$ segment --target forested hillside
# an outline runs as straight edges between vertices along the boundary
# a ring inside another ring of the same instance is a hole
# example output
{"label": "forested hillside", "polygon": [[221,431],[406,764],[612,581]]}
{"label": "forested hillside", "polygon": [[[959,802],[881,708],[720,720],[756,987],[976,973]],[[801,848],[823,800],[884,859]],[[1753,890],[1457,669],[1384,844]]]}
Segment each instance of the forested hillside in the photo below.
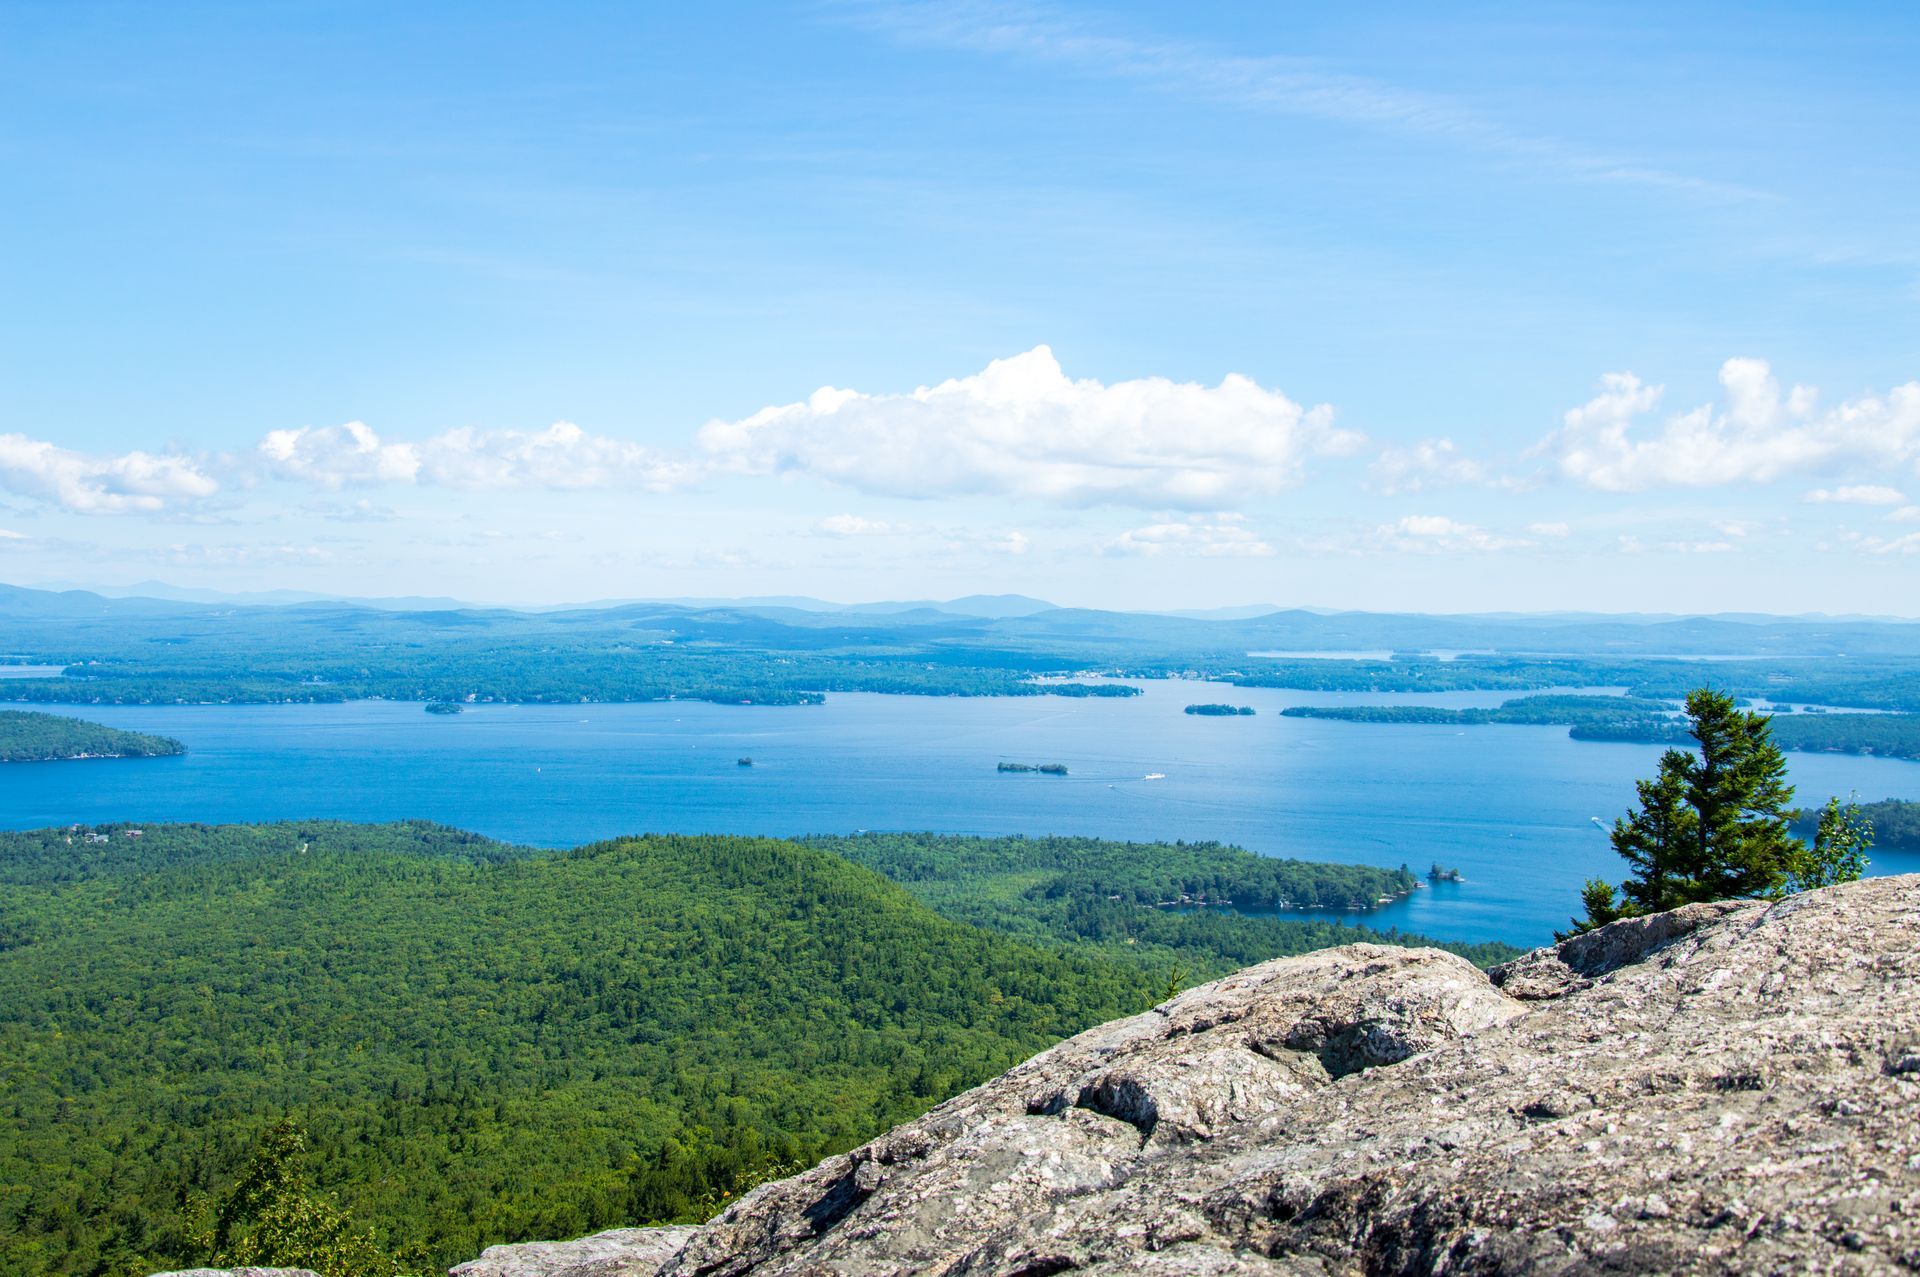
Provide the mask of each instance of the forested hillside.
{"label": "forested hillside", "polygon": [[[204,1259],[188,1235],[206,1200],[230,1184],[260,1135],[283,1116],[308,1131],[315,1184],[423,1272],[510,1238],[570,1236],[619,1223],[698,1217],[758,1173],[852,1145],[1087,1025],[1147,1007],[1171,986],[1281,953],[1377,935],[1327,922],[1157,910],[1169,892],[1273,902],[1344,901],[1401,884],[1401,871],[1269,861],[1226,847],[884,836],[802,843],[727,837],[645,837],[542,853],[427,824],[361,826],[319,822],[265,826],[159,826],[0,834],[0,1272],[132,1274]],[[900,877],[921,900],[829,848]]]}
{"label": "forested hillside", "polygon": [[620,1222],[689,1216],[758,1168],[849,1146],[1086,1025],[1148,1005],[1166,978],[943,920],[870,871],[798,844],[739,838],[639,838],[539,856],[423,826],[280,825],[264,827],[158,827],[96,845],[55,832],[0,836],[0,1272],[142,1273],[192,1260],[182,1203],[230,1179],[263,1129],[284,1113],[310,1131],[316,1180],[393,1249],[418,1253],[423,1272],[505,1239],[575,1235]]}
{"label": "forested hillside", "polygon": [[62,715],[22,711],[0,710],[0,762],[33,762],[113,757],[147,757],[183,754],[183,743],[170,738],[122,730]]}

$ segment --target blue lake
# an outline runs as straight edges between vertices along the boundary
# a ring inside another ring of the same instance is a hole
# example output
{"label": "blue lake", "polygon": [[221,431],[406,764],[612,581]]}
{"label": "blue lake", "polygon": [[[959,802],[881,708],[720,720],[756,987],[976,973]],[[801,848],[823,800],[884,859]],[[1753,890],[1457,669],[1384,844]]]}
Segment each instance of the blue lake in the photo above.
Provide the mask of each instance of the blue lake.
{"label": "blue lake", "polygon": [[[172,735],[188,743],[186,757],[0,766],[0,825],[11,828],[126,820],[227,822],[319,817],[366,820],[425,817],[507,840],[557,847],[635,832],[837,833],[863,829],[1086,835],[1137,840],[1220,840],[1272,855],[1425,868],[1434,861],[1463,870],[1466,883],[1428,886],[1367,920],[1445,938],[1541,943],[1573,913],[1583,880],[1622,872],[1593,816],[1609,823],[1633,802],[1633,779],[1651,772],[1657,747],[1573,742],[1562,727],[1354,725],[1277,716],[1285,705],[1391,703],[1497,705],[1507,694],[1327,694],[1149,681],[1133,699],[941,698],[836,695],[818,707],[720,706],[694,702],[564,706],[475,706],[458,716],[425,715],[419,705],[373,702],[312,706],[86,707],[64,711],[112,725]],[[1920,764],[1843,756],[1789,755],[1803,804],[1856,790],[1863,799],[1920,798]],[[1189,717],[1183,706],[1211,700],[1255,706],[1252,718]],[[998,761],[1068,764],[1066,778],[996,773]],[[1878,855],[1875,872],[1920,872],[1920,856]]]}

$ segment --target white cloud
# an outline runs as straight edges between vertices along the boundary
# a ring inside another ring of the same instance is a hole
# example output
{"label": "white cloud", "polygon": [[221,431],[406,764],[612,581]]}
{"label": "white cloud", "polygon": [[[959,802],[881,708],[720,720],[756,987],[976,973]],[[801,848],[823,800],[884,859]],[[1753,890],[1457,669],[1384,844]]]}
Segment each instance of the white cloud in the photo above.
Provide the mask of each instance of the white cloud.
{"label": "white cloud", "polygon": [[1066,378],[1049,347],[990,363],[983,372],[903,394],[875,394],[825,387],[803,402],[769,407],[739,421],[709,421],[697,438],[713,466],[744,474],[804,474],[873,494],[916,497],[984,493],[1033,498],[1072,505],[1107,503],[1155,508],[1210,509],[1236,497],[1275,492],[1296,482],[1308,458],[1351,453],[1363,444],[1362,436],[1334,428],[1330,407],[1305,408],[1237,373],[1212,387],[1151,377],[1108,384]]}
{"label": "white cloud", "polygon": [[534,487],[561,489],[617,488],[663,491],[682,485],[693,476],[690,468],[638,443],[589,433],[571,422],[558,422],[539,432],[480,431],[465,427],[443,433],[421,446],[421,480],[458,488],[487,489]]}
{"label": "white cloud", "polygon": [[1274,554],[1273,547],[1243,525],[1242,517],[1235,515],[1220,515],[1209,518],[1163,521],[1126,531],[1102,545],[1103,553],[1122,556],[1156,556],[1169,553],[1207,557],[1265,557]]}
{"label": "white cloud", "polygon": [[1633,535],[1622,535],[1617,539],[1620,552],[1628,554],[1663,553],[1681,553],[1692,554],[1733,552],[1736,547],[1729,541],[1689,540],[1670,540],[1648,543]]}
{"label": "white cloud", "polygon": [[1891,538],[1882,538],[1875,536],[1861,537],[1853,540],[1856,547],[1865,552],[1878,555],[1897,554],[1920,554],[1920,532],[1913,532]]}
{"label": "white cloud", "polygon": [[192,459],[177,455],[156,455],[137,450],[117,455],[90,455],[18,434],[0,434],[0,485],[17,493],[50,502],[73,512],[89,514],[152,513],[214,496],[220,485]]}
{"label": "white cloud", "polygon": [[1807,503],[1830,503],[1878,506],[1898,506],[1906,499],[1900,491],[1886,485],[1856,485],[1811,490],[1803,497]]}
{"label": "white cloud", "polygon": [[1390,525],[1383,525],[1375,530],[1374,541],[1385,548],[1425,552],[1490,552],[1527,547],[1531,543],[1525,540],[1492,533],[1476,525],[1441,516],[1409,515]]}
{"label": "white cloud", "polygon": [[1766,361],[1737,358],[1726,361],[1719,374],[1726,396],[1723,407],[1704,406],[1668,418],[1657,433],[1636,438],[1636,422],[1658,405],[1663,388],[1645,385],[1630,373],[1607,374],[1600,395],[1566,414],[1564,427],[1539,445],[1566,478],[1606,491],[1637,491],[1660,486],[1700,487],[1740,483],[1766,483],[1809,472],[1856,469],[1876,473],[1920,459],[1920,382],[1909,382],[1881,396],[1869,396],[1817,413],[1815,391],[1801,386],[1783,394]]}
{"label": "white cloud", "polygon": [[1920,505],[1908,505],[1889,513],[1886,517],[1889,521],[1902,522],[1920,522]]}
{"label": "white cloud", "polygon": [[1565,522],[1539,522],[1529,525],[1528,531],[1533,535],[1560,539],[1568,538],[1571,534],[1571,526]]}
{"label": "white cloud", "polygon": [[1459,455],[1452,440],[1443,439],[1421,441],[1409,447],[1389,447],[1384,449],[1369,468],[1375,485],[1388,494],[1421,491],[1432,486],[1484,482],[1487,478],[1485,467],[1479,462]]}
{"label": "white cloud", "polygon": [[0,529],[0,540],[23,540],[28,539],[26,534],[7,529]]}
{"label": "white cloud", "polygon": [[334,490],[347,485],[414,482],[420,468],[419,456],[411,444],[384,444],[375,432],[363,422],[353,421],[335,427],[279,429],[269,432],[258,445],[258,452],[276,477],[305,481]]}
{"label": "white cloud", "polygon": [[335,427],[285,429],[269,432],[258,449],[270,472],[279,478],[307,481],[332,490],[350,485],[419,483],[463,489],[547,488],[567,490],[609,488],[664,491],[691,479],[694,469],[634,442],[590,434],[572,422],[557,422],[541,431],[485,431],[467,427],[451,429],[422,442],[384,442],[371,428],[358,421]]}
{"label": "white cloud", "polygon": [[819,531],[830,536],[845,538],[869,536],[887,536],[903,534],[911,530],[905,525],[879,520],[873,520],[851,514],[838,514],[821,519],[816,526]]}

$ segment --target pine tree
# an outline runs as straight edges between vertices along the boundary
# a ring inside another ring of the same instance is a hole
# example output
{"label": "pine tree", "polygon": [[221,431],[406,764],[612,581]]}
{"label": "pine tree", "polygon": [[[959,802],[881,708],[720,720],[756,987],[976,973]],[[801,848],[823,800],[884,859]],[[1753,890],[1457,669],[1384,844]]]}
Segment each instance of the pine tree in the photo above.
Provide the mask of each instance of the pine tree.
{"label": "pine tree", "polygon": [[1637,783],[1640,806],[1614,825],[1611,844],[1635,872],[1618,890],[1602,880],[1589,881],[1581,897],[1587,916],[1574,922],[1573,935],[1621,918],[1660,912],[1696,902],[1778,894],[1788,887],[1806,851],[1789,833],[1788,813],[1794,791],[1786,782],[1785,757],[1771,739],[1769,715],[1740,710],[1731,696],[1702,688],[1688,695],[1685,706],[1698,751],[1670,750],[1663,754],[1656,777]]}

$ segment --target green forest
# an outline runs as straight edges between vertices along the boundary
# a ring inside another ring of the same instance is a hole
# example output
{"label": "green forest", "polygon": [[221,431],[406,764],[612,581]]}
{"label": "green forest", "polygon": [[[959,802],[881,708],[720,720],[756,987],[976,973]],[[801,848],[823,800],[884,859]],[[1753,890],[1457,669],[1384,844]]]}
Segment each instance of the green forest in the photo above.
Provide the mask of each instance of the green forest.
{"label": "green forest", "polygon": [[258,826],[158,826],[0,834],[0,1272],[121,1275],[195,1263],[196,1212],[235,1182],[258,1139],[281,1118],[305,1130],[313,1184],[418,1272],[444,1266],[502,1240],[572,1236],[621,1223],[698,1218],[757,1176],[851,1146],[1076,1030],[1148,1007],[1172,988],[1261,959],[1348,939],[1399,939],[1328,921],[1174,912],[1153,905],[1182,893],[1321,903],[1386,894],[1403,872],[1267,861],[1226,847],[879,836],[811,843],[730,837],[645,837],[542,853],[427,824],[364,826],[317,822]]}
{"label": "green forest", "polygon": [[1272,858],[1215,843],[1125,843],[1073,837],[996,837],[879,833],[805,840],[891,877],[924,903],[947,917],[1038,941],[1094,947],[1102,956],[1158,974],[1173,969],[1185,983],[1201,982],[1270,958],[1353,942],[1413,943],[1450,949],[1483,966],[1507,960],[1520,952],[1509,945],[1439,942],[1343,921],[1342,915],[1360,919],[1382,899],[1414,890],[1418,881],[1406,865],[1395,869]]}
{"label": "green forest", "polygon": [[0,709],[0,762],[30,762],[102,758],[154,757],[184,754],[185,745],[171,738],[122,730],[62,715]]}
{"label": "green forest", "polygon": [[[1432,706],[1295,706],[1280,711],[1284,716],[1362,723],[1457,725],[1502,724],[1568,726],[1570,737],[1580,740],[1689,745],[1692,738],[1672,702],[1633,696],[1538,695],[1515,698],[1497,707],[1451,708]],[[1834,752],[1920,760],[1920,714],[1807,712],[1771,716],[1772,739],[1785,751]]]}

